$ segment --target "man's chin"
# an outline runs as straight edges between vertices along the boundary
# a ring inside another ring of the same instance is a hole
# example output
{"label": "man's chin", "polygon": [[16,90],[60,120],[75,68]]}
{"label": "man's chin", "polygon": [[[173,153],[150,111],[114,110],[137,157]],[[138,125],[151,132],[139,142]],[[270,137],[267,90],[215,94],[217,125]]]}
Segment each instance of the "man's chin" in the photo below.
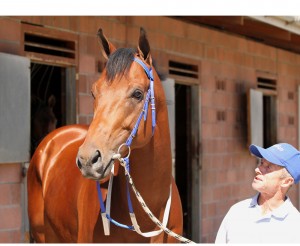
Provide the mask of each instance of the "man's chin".
{"label": "man's chin", "polygon": [[259,192],[260,188],[260,187],[257,183],[253,182],[252,183],[252,187],[254,190]]}

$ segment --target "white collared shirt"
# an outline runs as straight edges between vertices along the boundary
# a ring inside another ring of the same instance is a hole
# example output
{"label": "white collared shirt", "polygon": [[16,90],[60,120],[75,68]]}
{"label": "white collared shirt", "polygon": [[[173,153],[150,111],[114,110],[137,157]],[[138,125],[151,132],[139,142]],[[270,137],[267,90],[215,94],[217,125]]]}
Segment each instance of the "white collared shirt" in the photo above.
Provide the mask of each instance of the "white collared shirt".
{"label": "white collared shirt", "polygon": [[256,194],[253,198],[247,199],[237,203],[232,206],[224,218],[219,229],[215,242],[216,243],[278,243],[282,244],[289,243],[300,243],[300,212],[294,207],[289,198],[288,197],[281,206],[269,213],[262,215],[261,208],[258,204],[257,201],[259,194]]}

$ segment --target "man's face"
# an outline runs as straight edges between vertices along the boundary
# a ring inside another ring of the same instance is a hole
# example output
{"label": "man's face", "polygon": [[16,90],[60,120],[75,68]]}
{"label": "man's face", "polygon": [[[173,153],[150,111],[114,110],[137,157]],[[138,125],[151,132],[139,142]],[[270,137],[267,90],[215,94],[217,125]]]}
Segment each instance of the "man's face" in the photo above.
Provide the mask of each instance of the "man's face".
{"label": "man's face", "polygon": [[272,196],[279,190],[283,179],[282,174],[283,176],[283,167],[271,163],[264,159],[261,159],[261,163],[259,165],[255,170],[256,175],[253,180],[252,185],[253,189],[258,191],[258,192]]}

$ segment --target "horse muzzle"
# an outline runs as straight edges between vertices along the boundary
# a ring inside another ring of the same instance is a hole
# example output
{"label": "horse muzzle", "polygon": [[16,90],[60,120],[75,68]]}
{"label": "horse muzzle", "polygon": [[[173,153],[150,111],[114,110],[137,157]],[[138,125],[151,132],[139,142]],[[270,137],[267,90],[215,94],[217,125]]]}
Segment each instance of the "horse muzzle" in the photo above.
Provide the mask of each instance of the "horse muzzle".
{"label": "horse muzzle", "polygon": [[107,178],[109,175],[111,171],[112,165],[114,161],[113,159],[110,159],[107,163],[103,162],[103,159],[101,155],[100,151],[97,150],[90,158],[86,159],[81,156],[79,152],[76,159],[76,163],[81,172],[84,177],[95,180],[99,180],[100,181]]}

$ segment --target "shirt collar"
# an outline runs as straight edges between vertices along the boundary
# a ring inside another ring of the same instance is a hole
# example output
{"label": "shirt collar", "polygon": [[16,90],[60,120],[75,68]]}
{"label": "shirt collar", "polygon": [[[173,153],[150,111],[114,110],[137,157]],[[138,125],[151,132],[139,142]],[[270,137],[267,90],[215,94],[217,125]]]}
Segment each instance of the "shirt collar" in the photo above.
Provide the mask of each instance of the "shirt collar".
{"label": "shirt collar", "polygon": [[250,203],[250,207],[253,207],[258,206],[258,201],[257,203],[259,194],[258,192],[254,197],[253,196]]}
{"label": "shirt collar", "polygon": [[291,205],[292,205],[290,200],[288,196],[287,198],[281,206],[280,206],[272,212],[272,215],[275,217],[280,219],[280,218],[284,219],[288,214],[291,210]]}
{"label": "shirt collar", "polygon": [[[287,197],[283,204],[278,207],[278,208],[274,210],[270,213],[269,213],[267,217],[269,217],[273,216],[279,219],[284,219],[288,214],[291,210],[292,204],[289,197]],[[259,193],[258,193],[253,197],[252,198],[250,203],[250,207],[254,207],[259,206],[258,203],[258,199]]]}

